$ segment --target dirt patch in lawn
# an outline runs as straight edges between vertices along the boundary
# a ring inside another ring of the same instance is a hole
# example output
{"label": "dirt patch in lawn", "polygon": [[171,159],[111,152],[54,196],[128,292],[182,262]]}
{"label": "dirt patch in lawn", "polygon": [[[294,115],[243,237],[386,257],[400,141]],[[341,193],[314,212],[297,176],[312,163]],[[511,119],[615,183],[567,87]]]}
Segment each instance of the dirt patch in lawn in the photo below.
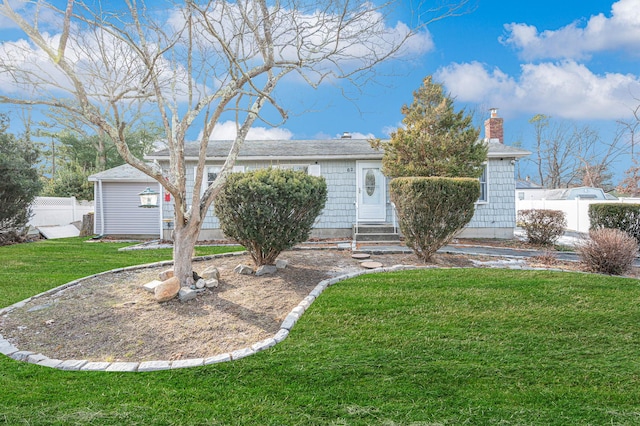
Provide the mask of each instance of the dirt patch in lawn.
{"label": "dirt patch in lawn", "polygon": [[[19,349],[43,354],[50,358],[61,359],[84,359],[92,361],[129,361],[172,360],[208,357],[248,347],[277,333],[284,318],[323,279],[361,270],[360,261],[352,258],[350,251],[330,250],[295,250],[284,252],[279,258],[289,261],[287,268],[272,275],[258,277],[235,274],[233,270],[240,262],[251,266],[251,258],[246,255],[223,257],[195,263],[194,270],[202,271],[209,266],[216,266],[221,274],[219,288],[204,290],[196,299],[183,303],[176,299],[160,304],[141,286],[155,279],[165,267],[159,267],[105,274],[84,280],[78,285],[35,299],[0,317],[0,334]],[[373,255],[371,259],[384,265],[424,265],[412,254],[390,254],[386,255]],[[438,254],[434,260],[433,267],[465,267],[478,266],[464,255]],[[476,262],[484,258],[472,257]]]}

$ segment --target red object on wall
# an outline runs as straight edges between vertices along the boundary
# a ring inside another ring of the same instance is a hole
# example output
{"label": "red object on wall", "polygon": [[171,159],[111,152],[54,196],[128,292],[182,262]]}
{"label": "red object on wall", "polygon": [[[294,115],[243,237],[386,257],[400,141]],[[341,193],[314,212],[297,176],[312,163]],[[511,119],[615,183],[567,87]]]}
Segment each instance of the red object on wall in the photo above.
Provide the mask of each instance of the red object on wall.
{"label": "red object on wall", "polygon": [[171,200],[171,194],[169,192],[165,192],[164,195],[164,201],[166,202],[170,202]]}

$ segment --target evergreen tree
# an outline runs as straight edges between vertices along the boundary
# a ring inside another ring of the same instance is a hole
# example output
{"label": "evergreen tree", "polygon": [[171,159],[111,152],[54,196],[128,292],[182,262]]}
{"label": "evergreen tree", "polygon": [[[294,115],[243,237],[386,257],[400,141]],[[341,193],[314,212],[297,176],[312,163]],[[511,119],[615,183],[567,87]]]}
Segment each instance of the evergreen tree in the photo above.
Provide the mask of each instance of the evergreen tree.
{"label": "evergreen tree", "polygon": [[28,139],[24,140],[17,139],[13,134],[7,133],[8,123],[6,116],[0,114],[0,245],[18,240],[22,235],[31,214],[31,203],[40,190],[42,184],[35,166],[38,159],[38,151]]}
{"label": "evergreen tree", "polygon": [[414,101],[410,106],[404,105],[402,109],[404,127],[391,134],[391,140],[387,142],[378,140],[372,141],[372,146],[384,149],[383,172],[390,177],[432,176],[445,177],[465,177],[478,178],[482,175],[483,165],[487,157],[487,145],[479,139],[480,130],[472,126],[472,115],[466,115],[464,111],[455,112],[452,98],[444,94],[442,85],[432,82],[432,76],[424,78],[423,84],[414,94]]}

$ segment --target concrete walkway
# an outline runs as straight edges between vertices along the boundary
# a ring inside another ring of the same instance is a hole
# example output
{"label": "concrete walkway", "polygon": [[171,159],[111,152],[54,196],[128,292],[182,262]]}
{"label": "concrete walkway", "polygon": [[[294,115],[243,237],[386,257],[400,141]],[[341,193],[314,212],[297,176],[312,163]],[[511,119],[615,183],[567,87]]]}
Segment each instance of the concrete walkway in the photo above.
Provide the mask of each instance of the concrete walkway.
{"label": "concrete walkway", "polygon": [[[499,258],[516,259],[525,259],[545,253],[543,249],[519,249],[513,248],[473,245],[451,244],[441,248],[437,253],[458,254],[462,254],[472,256],[491,256]],[[361,246],[353,252],[376,254],[411,253],[413,252],[405,246],[385,246],[380,245],[376,246]],[[552,251],[552,253],[558,260],[576,262],[580,261],[579,255],[573,251]],[[640,259],[636,258],[633,266],[640,267]]]}

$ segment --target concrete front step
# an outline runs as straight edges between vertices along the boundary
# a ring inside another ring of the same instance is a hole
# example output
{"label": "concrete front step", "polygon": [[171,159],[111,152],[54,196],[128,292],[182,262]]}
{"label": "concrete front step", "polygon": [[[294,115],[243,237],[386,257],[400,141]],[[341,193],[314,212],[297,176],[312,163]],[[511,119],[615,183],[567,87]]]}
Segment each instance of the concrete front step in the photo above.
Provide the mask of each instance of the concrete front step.
{"label": "concrete front step", "polygon": [[390,224],[362,224],[358,225],[353,225],[353,233],[364,234],[370,233],[377,234],[391,233],[392,234],[397,232],[397,228],[395,228]]}
{"label": "concrete front step", "polygon": [[400,242],[400,237],[398,231],[392,224],[386,223],[379,224],[359,224],[353,226],[353,238],[355,242]]}
{"label": "concrete front step", "polygon": [[375,233],[361,233],[357,234],[354,234],[354,241],[359,242],[400,242],[399,234],[395,233],[381,233],[383,234]]}

